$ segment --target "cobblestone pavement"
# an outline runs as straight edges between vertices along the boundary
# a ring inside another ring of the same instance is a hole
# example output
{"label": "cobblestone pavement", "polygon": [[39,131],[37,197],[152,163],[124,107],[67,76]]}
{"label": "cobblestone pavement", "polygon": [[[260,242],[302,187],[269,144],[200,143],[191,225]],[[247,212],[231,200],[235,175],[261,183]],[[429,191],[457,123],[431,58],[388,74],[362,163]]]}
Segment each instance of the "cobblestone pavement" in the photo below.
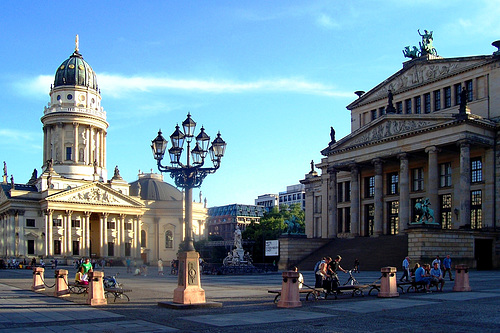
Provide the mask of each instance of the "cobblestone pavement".
{"label": "cobblestone pavement", "polygon": [[[202,276],[202,286],[206,293],[207,301],[223,302],[221,308],[176,310],[160,307],[156,303],[172,300],[177,281],[176,276],[168,275],[161,276],[151,267],[148,276],[135,276],[126,273],[123,267],[104,268],[106,275],[119,273],[118,280],[128,289],[132,289],[129,302],[123,299],[108,299],[108,305],[97,307],[86,306],[84,295],[75,295],[62,299],[53,297],[53,287],[37,293],[31,291],[32,272],[28,270],[0,270],[0,332],[60,332],[64,330],[87,332],[232,332],[239,329],[248,332],[369,332],[500,332],[500,271],[470,271],[469,276],[472,292],[452,292],[453,282],[447,281],[443,291],[427,294],[406,293],[394,298],[378,298],[374,295],[357,296],[353,297],[349,294],[342,295],[336,300],[330,299],[307,302],[303,299],[302,307],[287,309],[278,308],[273,302],[274,295],[268,294],[266,290],[279,288],[281,284],[281,273],[243,276]],[[372,283],[380,277],[380,272],[362,272],[354,276],[362,283]],[[47,268],[44,279],[49,286],[54,284],[53,270]],[[312,272],[303,272],[307,283],[313,284],[314,277]],[[70,277],[74,276],[75,270],[68,267]],[[340,277],[346,280],[347,275]]]}

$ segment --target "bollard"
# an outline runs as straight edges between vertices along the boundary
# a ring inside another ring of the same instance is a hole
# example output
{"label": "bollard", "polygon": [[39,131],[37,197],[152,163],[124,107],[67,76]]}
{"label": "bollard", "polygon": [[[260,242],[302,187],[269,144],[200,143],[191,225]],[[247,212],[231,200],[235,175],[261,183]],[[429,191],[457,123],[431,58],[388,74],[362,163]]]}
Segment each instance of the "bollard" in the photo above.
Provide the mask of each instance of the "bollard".
{"label": "bollard", "polygon": [[299,296],[299,285],[298,281],[299,273],[291,271],[284,271],[282,274],[283,279],[280,299],[278,302],[277,306],[282,308],[286,308],[301,307],[302,305]]}
{"label": "bollard", "polygon": [[471,288],[469,284],[469,277],[468,266],[461,264],[455,266],[455,281],[453,289],[453,291],[462,292],[467,291],[471,291]]}
{"label": "bollard", "polygon": [[35,267],[33,270],[33,280],[32,291],[44,291],[45,289],[44,282],[44,268],[40,267]]}
{"label": "bollard", "polygon": [[67,275],[68,275],[68,271],[63,269],[60,269],[55,271],[55,287],[54,296],[57,297],[65,297],[70,296],[70,291],[69,291]]}
{"label": "bollard", "polygon": [[105,297],[104,292],[103,280],[104,272],[96,271],[92,272],[88,272],[89,278],[89,284],[88,295],[86,303],[92,306],[105,305],[108,303]]}
{"label": "bollard", "polygon": [[382,274],[381,281],[380,292],[378,293],[378,297],[382,297],[386,298],[391,297],[399,297],[399,294],[397,290],[396,271],[397,271],[396,267],[384,267],[380,269]]}

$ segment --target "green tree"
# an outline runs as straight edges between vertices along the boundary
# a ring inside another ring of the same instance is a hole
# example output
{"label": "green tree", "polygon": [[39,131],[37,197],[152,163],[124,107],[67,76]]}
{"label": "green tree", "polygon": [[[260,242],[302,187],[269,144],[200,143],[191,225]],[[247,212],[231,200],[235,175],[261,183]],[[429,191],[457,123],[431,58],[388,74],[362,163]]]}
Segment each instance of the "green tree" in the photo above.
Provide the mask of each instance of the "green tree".
{"label": "green tree", "polygon": [[271,262],[277,259],[274,257],[265,258],[265,241],[278,239],[286,230],[285,220],[289,219],[294,215],[297,217],[299,224],[304,225],[304,219],[305,215],[299,204],[294,204],[290,206],[286,205],[281,205],[279,208],[275,207],[269,212],[264,214],[259,223],[252,223],[248,225],[242,234],[243,239],[253,241],[253,247],[250,251],[253,257],[254,262]]}

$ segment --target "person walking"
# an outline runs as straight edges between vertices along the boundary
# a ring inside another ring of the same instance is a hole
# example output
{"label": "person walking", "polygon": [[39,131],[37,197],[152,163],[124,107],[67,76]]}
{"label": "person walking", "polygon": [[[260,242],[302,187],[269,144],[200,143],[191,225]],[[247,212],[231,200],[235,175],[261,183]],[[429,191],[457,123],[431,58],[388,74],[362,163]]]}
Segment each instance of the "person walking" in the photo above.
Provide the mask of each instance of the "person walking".
{"label": "person walking", "polygon": [[408,256],[403,260],[402,265],[403,275],[400,279],[400,280],[402,283],[404,279],[407,283],[409,281],[410,277],[409,271],[410,269],[410,259]]}
{"label": "person walking", "polygon": [[158,275],[164,275],[163,270],[163,262],[161,258],[158,261]]}
{"label": "person walking", "polygon": [[452,278],[451,267],[451,260],[450,255],[446,255],[445,259],[444,257],[442,264],[443,264],[444,271],[443,269],[443,279],[446,275],[446,272],[448,272],[450,280],[450,281],[454,281],[453,276]]}

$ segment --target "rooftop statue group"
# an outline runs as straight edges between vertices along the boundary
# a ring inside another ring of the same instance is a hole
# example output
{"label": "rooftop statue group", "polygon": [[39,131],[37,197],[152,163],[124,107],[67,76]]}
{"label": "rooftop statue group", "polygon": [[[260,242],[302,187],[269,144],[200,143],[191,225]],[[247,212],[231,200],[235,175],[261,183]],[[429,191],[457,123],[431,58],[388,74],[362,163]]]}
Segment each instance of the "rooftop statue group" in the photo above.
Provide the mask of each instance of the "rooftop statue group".
{"label": "rooftop statue group", "polygon": [[422,35],[419,30],[417,30],[423,41],[419,42],[419,49],[415,46],[411,47],[407,45],[403,51],[404,56],[408,58],[413,59],[429,54],[432,55],[437,56],[437,52],[433,45],[433,31],[424,30]]}

